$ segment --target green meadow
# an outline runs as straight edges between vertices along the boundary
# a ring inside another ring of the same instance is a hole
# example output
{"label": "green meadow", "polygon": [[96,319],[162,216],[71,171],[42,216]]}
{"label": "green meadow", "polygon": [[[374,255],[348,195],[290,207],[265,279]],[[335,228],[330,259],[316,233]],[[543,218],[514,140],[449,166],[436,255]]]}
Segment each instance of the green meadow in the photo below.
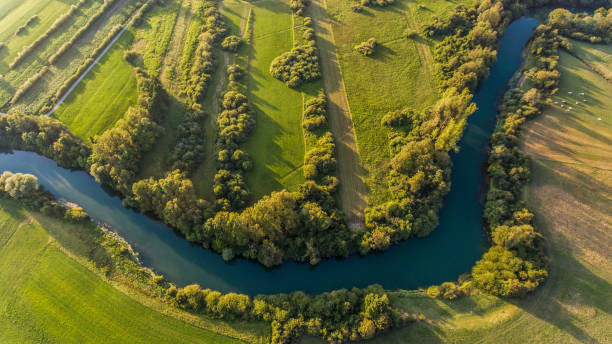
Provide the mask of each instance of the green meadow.
{"label": "green meadow", "polygon": [[231,326],[201,318],[186,322],[156,311],[153,303],[146,306],[117,289],[90,270],[87,253],[92,249],[88,234],[93,230],[91,225],[72,225],[24,210],[14,201],[0,200],[0,341],[4,343],[24,342],[29,343],[51,342],[74,343],[167,343],[170,337],[175,343],[242,343],[243,341],[228,336],[215,333],[215,329],[219,331],[234,331],[233,336],[247,339],[254,335],[249,327]]}
{"label": "green meadow", "polygon": [[292,190],[304,180],[301,170],[304,157],[304,141],[301,124],[302,108],[302,93],[288,87],[282,82],[272,77],[269,70],[272,59],[293,48],[292,27],[292,14],[287,2],[281,1],[264,0],[253,3],[253,43],[249,61],[248,94],[250,105],[256,110],[256,128],[244,147],[254,162],[253,169],[247,173],[247,181],[253,199],[258,199],[273,191],[285,188]]}
{"label": "green meadow", "polygon": [[136,83],[136,77],[132,67],[123,57],[133,40],[133,34],[130,30],[126,32],[79,84],[56,111],[53,116],[66,124],[75,135],[79,137],[85,142],[90,142],[89,138],[100,134],[113,126],[124,114],[128,107],[136,103],[137,94]]}

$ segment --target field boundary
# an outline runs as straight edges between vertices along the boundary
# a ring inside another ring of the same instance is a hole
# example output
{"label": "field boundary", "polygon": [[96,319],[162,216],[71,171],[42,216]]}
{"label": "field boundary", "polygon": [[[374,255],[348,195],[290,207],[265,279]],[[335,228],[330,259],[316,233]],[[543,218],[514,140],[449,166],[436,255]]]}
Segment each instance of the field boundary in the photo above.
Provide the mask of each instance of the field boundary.
{"label": "field boundary", "polygon": [[361,165],[351,113],[336,50],[331,20],[326,10],[327,6],[326,0],[313,0],[310,6],[316,34],[316,39],[320,54],[320,65],[324,88],[328,98],[328,114],[330,122],[330,127],[336,142],[336,150],[338,174],[340,182],[340,196],[348,227],[356,231],[365,227],[364,211],[367,206],[367,188],[361,176],[363,169]]}

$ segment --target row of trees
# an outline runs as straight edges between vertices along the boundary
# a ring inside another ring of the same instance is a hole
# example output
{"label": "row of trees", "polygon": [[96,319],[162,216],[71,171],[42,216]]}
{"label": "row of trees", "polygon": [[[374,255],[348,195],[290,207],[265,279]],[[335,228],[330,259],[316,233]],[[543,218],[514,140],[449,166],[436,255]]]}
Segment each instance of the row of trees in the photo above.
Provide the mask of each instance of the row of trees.
{"label": "row of trees", "polygon": [[19,27],[17,29],[14,35],[15,36],[21,35],[28,27],[36,25],[34,24],[39,21],[39,19],[38,15],[33,15],[22,25]]}
{"label": "row of trees", "polygon": [[[533,227],[533,214],[527,209],[521,200],[522,188],[529,180],[528,157],[519,149],[519,134],[522,126],[526,120],[541,113],[547,102],[547,98],[556,92],[559,83],[558,58],[558,49],[563,43],[559,37],[557,30],[548,25],[540,25],[536,29],[528,48],[529,58],[534,66],[525,73],[535,86],[526,91],[516,88],[506,93],[497,126],[491,139],[491,149],[488,162],[489,189],[485,206],[484,217],[490,232],[493,245],[472,270],[473,283],[478,288],[492,294],[506,296],[519,296],[533,290],[547,278],[547,261],[543,250],[541,237]],[[555,77],[546,77],[545,83],[541,79],[541,75],[552,75]]]}
{"label": "row of trees", "polygon": [[33,42],[29,45],[24,47],[22,50],[9,65],[9,69],[14,69],[29,56],[30,56],[32,52],[48,39],[52,35],[60,29],[70,19],[76,16],[76,14],[80,7],[84,5],[88,0],[81,0],[76,4],[71,6],[70,10],[55,20],[55,21],[44,34],[40,36]]}
{"label": "row of trees", "polygon": [[201,32],[194,43],[195,45],[194,55],[189,59],[183,63],[182,76],[182,88],[181,92],[186,96],[191,106],[197,111],[201,111],[199,100],[204,93],[211,79],[214,68],[214,56],[212,51],[214,44],[218,42],[226,33],[227,29],[217,8],[214,2],[210,1],[197,2],[197,15],[201,17],[205,22],[202,33]]}
{"label": "row of trees", "polygon": [[130,107],[122,119],[117,122],[116,126],[100,135],[95,137],[90,158],[90,174],[100,183],[110,186],[113,190],[118,191],[125,195],[129,194],[131,184],[138,171],[140,159],[143,153],[151,147],[163,129],[157,124],[167,107],[165,94],[158,80],[151,78],[142,69],[136,69],[138,96],[137,105]]}
{"label": "row of trees", "polygon": [[554,10],[549,14],[548,23],[551,27],[558,30],[560,34],[568,36],[577,39],[593,43],[610,43],[612,40],[612,11],[604,8],[600,8],[595,11],[593,15],[588,15],[584,13],[575,14],[564,8],[559,8]]}
{"label": "row of trees", "polygon": [[168,296],[172,302],[182,309],[230,320],[239,319],[255,319],[271,323],[272,331],[269,342],[274,344],[295,343],[304,335],[322,337],[331,343],[341,343],[369,339],[382,332],[416,321],[417,317],[411,314],[401,312],[390,305],[388,296],[380,286],[374,285],[364,289],[354,288],[350,290],[342,289],[316,295],[309,295],[299,291],[290,294],[260,295],[252,299],[245,295],[233,293],[224,294],[208,289],[201,289],[199,285],[190,285],[180,289],[169,287]]}
{"label": "row of trees", "polygon": [[303,15],[307,7],[310,3],[310,1],[308,0],[290,0],[290,8],[298,15]]}
{"label": "row of trees", "polygon": [[71,134],[64,124],[54,119],[44,116],[16,115],[7,115],[5,116],[0,116],[0,147],[22,150],[33,151],[45,156],[55,161],[61,166],[74,169],[85,169],[89,166],[87,161],[90,151],[80,140]]}
{"label": "row of trees", "polygon": [[255,126],[255,114],[249,106],[247,97],[237,91],[229,91],[224,95],[222,103],[223,111],[217,116],[217,127],[218,131],[217,144],[217,172],[214,179],[214,191],[217,201],[217,209],[226,211],[241,209],[248,203],[249,195],[243,173],[251,167],[251,162],[247,153],[239,148],[247,139]]}

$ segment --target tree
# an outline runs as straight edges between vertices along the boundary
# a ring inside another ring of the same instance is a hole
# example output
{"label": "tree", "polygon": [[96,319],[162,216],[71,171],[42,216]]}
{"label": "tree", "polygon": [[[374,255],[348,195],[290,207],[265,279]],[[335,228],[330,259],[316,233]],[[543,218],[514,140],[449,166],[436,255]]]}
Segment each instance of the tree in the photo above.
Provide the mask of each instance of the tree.
{"label": "tree", "polygon": [[14,174],[6,170],[0,177],[0,186],[2,186],[3,191],[9,194],[9,196],[13,198],[18,199],[33,197],[36,192],[37,192],[39,187],[38,180],[34,175],[18,173]]}

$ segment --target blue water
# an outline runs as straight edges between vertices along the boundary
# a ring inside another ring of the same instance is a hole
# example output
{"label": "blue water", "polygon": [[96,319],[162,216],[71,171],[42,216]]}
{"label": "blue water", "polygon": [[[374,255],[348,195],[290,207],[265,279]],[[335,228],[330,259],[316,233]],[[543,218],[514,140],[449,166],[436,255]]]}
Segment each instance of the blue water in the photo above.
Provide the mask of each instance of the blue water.
{"label": "blue water", "polygon": [[484,177],[481,169],[486,158],[486,148],[495,123],[495,103],[521,62],[521,53],[537,22],[531,18],[520,18],[510,25],[501,41],[497,61],[492,68],[489,78],[483,82],[474,98],[479,108],[468,120],[467,128],[461,141],[459,153],[453,155],[452,189],[445,199],[438,228],[426,238],[412,239],[392,247],[384,253],[360,257],[355,255],[343,260],[322,260],[316,267],[287,261],[280,268],[267,269],[256,263],[240,259],[228,264],[218,255],[188,242],[162,223],[124,207],[120,199],[109,195],[85,172],[67,170],[56,165],[53,161],[31,152],[17,151],[0,155],[0,170],[35,174],[45,188],[55,195],[79,204],[94,218],[108,223],[138,251],[144,264],[179,285],[198,283],[204,287],[225,292],[237,292],[253,295],[261,293],[267,294],[299,290],[314,293],[341,288],[362,287],[377,283],[389,289],[410,289],[456,279],[458,275],[469,271],[482,254],[481,249],[485,241],[481,218],[483,207],[480,201]]}

